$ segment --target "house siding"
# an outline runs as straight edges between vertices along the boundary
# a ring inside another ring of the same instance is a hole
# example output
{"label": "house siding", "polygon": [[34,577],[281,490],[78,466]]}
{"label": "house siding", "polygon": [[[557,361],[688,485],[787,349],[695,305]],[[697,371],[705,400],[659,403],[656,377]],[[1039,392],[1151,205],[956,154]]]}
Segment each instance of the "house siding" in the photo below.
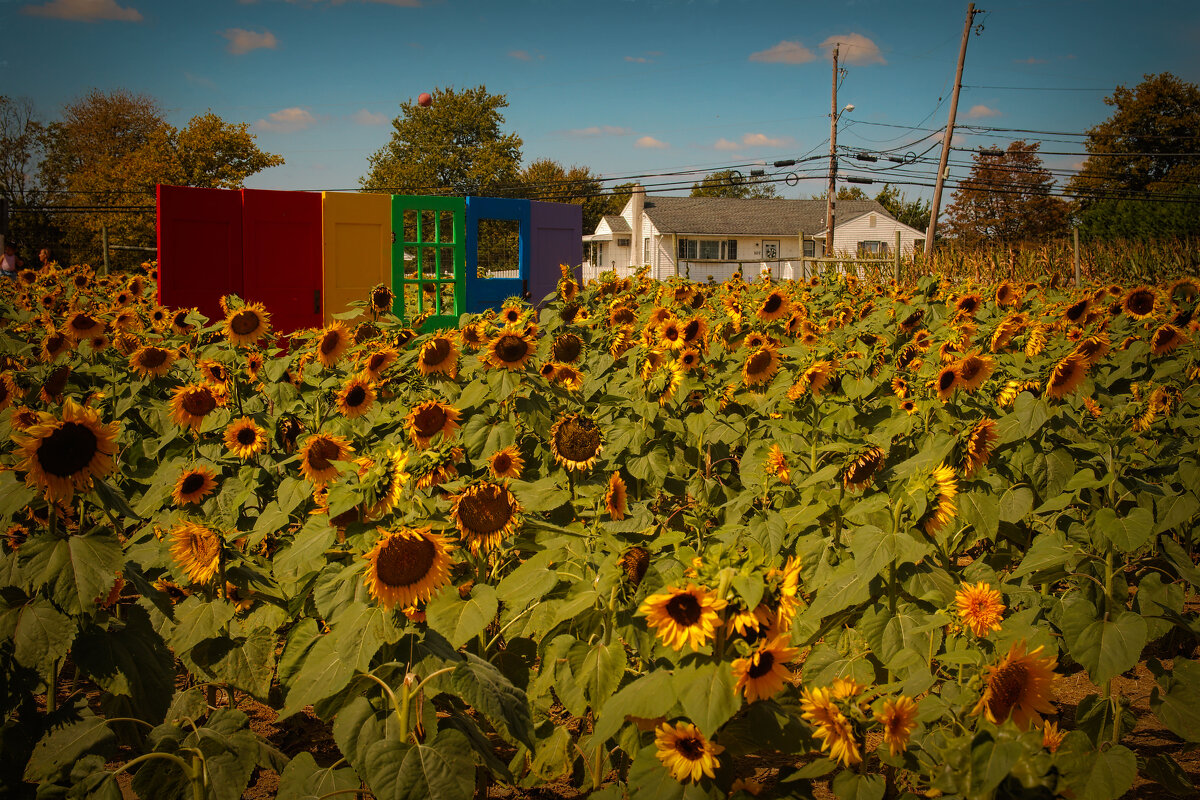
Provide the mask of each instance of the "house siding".
{"label": "house siding", "polygon": [[[884,241],[890,256],[895,247],[896,232],[901,231],[901,250],[903,255],[911,257],[916,239],[924,239],[924,234],[885,216],[871,212],[860,216],[835,227],[834,246],[837,254],[855,258],[860,243],[866,241]],[[871,226],[871,217],[875,217],[875,226]]]}

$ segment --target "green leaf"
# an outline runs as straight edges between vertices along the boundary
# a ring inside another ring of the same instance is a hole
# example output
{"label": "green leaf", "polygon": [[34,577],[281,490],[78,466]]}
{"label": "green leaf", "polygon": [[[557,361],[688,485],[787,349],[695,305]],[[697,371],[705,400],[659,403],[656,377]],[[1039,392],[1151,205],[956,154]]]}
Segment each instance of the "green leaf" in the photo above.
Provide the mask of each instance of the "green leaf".
{"label": "green leaf", "polygon": [[205,639],[194,647],[191,654],[192,661],[202,669],[209,678],[246,692],[261,702],[267,702],[274,672],[276,639],[272,630],[262,627],[253,630],[248,636],[235,638],[223,637]]}
{"label": "green leaf", "polygon": [[1033,581],[1046,580],[1051,576],[1056,576],[1064,573],[1063,567],[1071,563],[1078,556],[1073,553],[1073,546],[1068,545],[1065,534],[1056,531],[1051,533],[1041,533],[1034,538],[1032,545],[1013,574],[1014,579],[1029,575]]}
{"label": "green leaf", "polygon": [[81,719],[77,722],[53,729],[40,740],[35,747],[24,772],[24,780],[37,783],[52,776],[61,768],[72,765],[86,754],[99,753],[107,755],[111,745],[115,743],[115,738],[104,718],[97,716],[85,704],[80,710]]}
{"label": "green leaf", "polygon": [[378,740],[368,748],[364,762],[363,776],[377,800],[424,800],[431,797],[440,800],[471,800],[475,786],[475,771],[471,748],[465,736],[456,730],[442,730],[427,743],[412,745],[393,740]]}
{"label": "green leaf", "polygon": [[999,512],[999,504],[997,499],[993,494],[977,491],[969,491],[957,496],[957,500],[959,516],[982,536],[989,539],[995,539],[998,532]]}
{"label": "green leaf", "polygon": [[629,800],[683,800],[686,785],[675,779],[656,756],[656,749],[648,746],[637,753],[628,775]]}
{"label": "green leaf", "polygon": [[154,724],[161,722],[174,694],[175,664],[171,653],[151,624],[148,613],[138,605],[126,607],[124,622],[110,621],[108,631],[91,624],[80,632],[72,649],[72,655],[78,666],[97,684],[116,698],[116,715],[138,717]]}
{"label": "green leaf", "polygon": [[855,557],[855,563],[861,566],[862,571],[871,575],[880,574],[890,564],[900,565],[919,562],[933,548],[927,537],[919,537],[914,529],[903,527],[896,531],[884,531],[873,525],[860,525],[853,532],[851,538],[851,549]]}
{"label": "green leaf", "polygon": [[332,544],[336,536],[336,530],[329,524],[328,517],[320,515],[311,517],[301,530],[297,532],[291,543],[276,554],[272,560],[273,574],[281,584],[295,584],[319,572],[327,563],[324,553]]}
{"label": "green leaf", "polygon": [[278,504],[279,509],[285,514],[291,514],[292,511],[312,494],[312,486],[305,480],[287,475],[280,483],[275,493],[275,500]]}
{"label": "green leaf", "polygon": [[1160,540],[1163,550],[1168,557],[1180,576],[1196,587],[1200,587],[1200,569],[1195,566],[1187,553],[1178,542],[1168,536],[1162,536]]}
{"label": "green leaf", "polygon": [[1076,595],[1065,603],[1061,624],[1063,639],[1072,657],[1087,669],[1092,681],[1099,686],[1136,665],[1147,640],[1147,625],[1140,615],[1126,611],[1118,611],[1109,619],[1102,619],[1090,601]]}
{"label": "green leaf", "polygon": [[834,778],[831,785],[833,793],[841,800],[882,800],[886,790],[886,782],[882,776],[874,775],[859,774],[851,770],[847,769],[838,773]]}
{"label": "green leaf", "polygon": [[624,646],[619,642],[608,644],[601,642],[590,644],[581,641],[575,643],[568,652],[568,660],[575,680],[582,689],[589,704],[593,709],[599,709],[617,689],[626,666],[626,657]]}
{"label": "green leaf", "polygon": [[426,609],[427,623],[430,629],[438,631],[457,649],[484,630],[494,620],[498,607],[498,602],[494,588],[486,584],[477,584],[472,588],[469,599],[462,599],[453,587],[442,591],[429,602]]}
{"label": "green leaf", "polygon": [[1172,670],[1159,676],[1158,685],[1151,690],[1150,708],[1169,730],[1187,741],[1200,743],[1200,662],[1177,657],[1174,661]]}
{"label": "green leaf", "polygon": [[306,706],[336,694],[342,690],[355,674],[353,665],[344,662],[336,650],[333,635],[325,635],[318,638],[305,655],[298,671],[288,683],[287,702],[278,718],[284,719],[300,711]]}
{"label": "green leaf", "polygon": [[27,565],[22,569],[32,588],[45,584],[49,589],[50,597],[61,610],[72,615],[90,613],[115,583],[117,573],[124,561],[121,544],[115,533],[105,530],[81,536],[74,535],[63,538],[44,536],[33,537],[21,547],[21,559]]}
{"label": "green leaf", "polygon": [[18,478],[16,472],[11,470],[0,472],[0,518],[12,519],[37,496],[37,492]]}
{"label": "green leaf", "polygon": [[497,730],[529,748],[534,750],[534,738],[532,714],[528,699],[523,691],[517,688],[493,665],[467,652],[464,662],[460,663],[448,677],[448,681],[462,700],[484,716]]}
{"label": "green leaf", "polygon": [[1014,523],[1018,522],[1028,515],[1033,509],[1034,495],[1031,489],[1021,486],[1015,486],[1007,489],[1000,498],[997,509],[1000,521]]}
{"label": "green leaf", "polygon": [[1187,522],[1200,510],[1200,503],[1192,492],[1159,499],[1156,503],[1156,512],[1157,522],[1154,532],[1157,534],[1166,532]]}
{"label": "green leaf", "polygon": [[1107,540],[1121,551],[1127,553],[1136,551],[1148,542],[1153,534],[1154,524],[1153,516],[1149,510],[1139,506],[1132,509],[1128,516],[1121,518],[1110,508],[1100,508],[1093,517],[1091,527],[1101,541]]}
{"label": "green leaf", "polygon": [[1115,745],[1097,753],[1082,788],[1078,791],[1077,796],[1091,800],[1114,800],[1124,795],[1132,786],[1137,776],[1137,759],[1133,752],[1122,745]]}
{"label": "green leaf", "polygon": [[93,487],[102,504],[111,511],[115,512],[117,516],[140,521],[141,517],[133,510],[124,495],[116,488],[110,485],[100,478],[93,478]]}
{"label": "green leaf", "polygon": [[509,614],[519,613],[527,608],[532,603],[539,600],[559,583],[559,577],[553,567],[554,562],[561,558],[561,551],[556,548],[549,550],[542,550],[531,556],[501,580],[496,588],[497,598],[506,605]]}
{"label": "green leaf", "polygon": [[192,595],[177,606],[176,615],[178,622],[167,641],[177,655],[185,655],[197,644],[201,641],[221,634],[226,624],[235,616],[236,608],[231,602],[211,602],[198,595]]}
{"label": "green leaf", "polygon": [[403,631],[396,625],[395,612],[380,606],[369,606],[363,603],[355,602],[342,610],[330,624],[335,645],[342,660],[360,671],[367,671],[374,656],[383,644],[397,642]]}
{"label": "green leaf", "polygon": [[314,800],[332,792],[347,792],[346,797],[350,797],[349,791],[360,788],[360,780],[351,767],[343,767],[331,769],[319,767],[311,753],[303,751],[293,757],[280,776],[277,797],[282,798],[294,798],[294,800]]}
{"label": "green leaf", "polygon": [[685,665],[676,670],[673,682],[674,689],[685,714],[706,736],[712,737],[724,722],[734,715],[741,706],[741,697],[735,690],[735,683],[730,666],[725,663]]}
{"label": "green leaf", "polygon": [[1172,757],[1165,753],[1160,753],[1147,758],[1143,772],[1145,776],[1160,784],[1171,793],[1180,797],[1195,797],[1196,788],[1180,765]]}
{"label": "green leaf", "polygon": [[1031,393],[1023,392],[1015,399],[1013,411],[997,421],[998,445],[1021,439],[1030,439],[1051,416],[1046,402],[1033,397]]}
{"label": "green leaf", "polygon": [[671,674],[665,670],[656,670],[643,675],[620,689],[605,702],[599,713],[594,733],[597,738],[608,739],[615,735],[626,722],[626,717],[649,719],[665,716],[676,703],[676,693]]}
{"label": "green leaf", "polygon": [[803,616],[821,619],[850,607],[866,601],[870,598],[869,583],[874,574],[858,568],[854,560],[846,559],[831,572],[825,585],[818,589],[811,605]]}
{"label": "green leaf", "polygon": [[37,598],[27,603],[4,610],[0,617],[0,634],[12,639],[14,650],[13,655],[18,663],[36,671],[48,683],[56,661],[66,655],[71,646],[75,627],[71,619],[58,611],[48,600]]}
{"label": "green leaf", "polygon": [[550,475],[532,483],[514,481],[510,483],[510,487],[517,498],[523,511],[528,513],[552,511],[572,499],[569,490],[560,485],[559,480],[555,475]]}
{"label": "green leaf", "polygon": [[399,729],[399,720],[389,699],[375,683],[363,680],[360,685],[371,693],[353,698],[338,711],[334,719],[332,729],[333,738],[341,753],[352,767],[361,772],[364,768],[367,750],[374,742],[387,739],[398,741],[402,739]]}

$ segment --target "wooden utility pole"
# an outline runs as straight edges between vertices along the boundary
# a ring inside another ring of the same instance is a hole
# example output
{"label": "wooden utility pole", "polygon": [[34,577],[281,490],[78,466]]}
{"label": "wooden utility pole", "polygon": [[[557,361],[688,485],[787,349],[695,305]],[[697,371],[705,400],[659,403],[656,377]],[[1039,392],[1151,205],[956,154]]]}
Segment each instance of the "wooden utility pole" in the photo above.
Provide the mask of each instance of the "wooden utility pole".
{"label": "wooden utility pole", "polygon": [[976,13],[975,5],[972,1],[968,6],[960,49],[947,126],[943,138],[943,145],[939,162],[932,203],[930,221],[925,242],[924,252],[926,256],[931,255],[936,229],[944,181],[946,176],[948,159],[952,140],[966,51],[973,20]]}
{"label": "wooden utility pole", "polygon": [[836,138],[838,115],[837,89],[838,85],[838,61],[839,49],[836,43],[832,51],[832,74],[829,170],[827,197],[827,212],[826,219],[827,223],[826,248],[826,257],[832,258],[834,254],[834,238],[837,164],[836,159]]}

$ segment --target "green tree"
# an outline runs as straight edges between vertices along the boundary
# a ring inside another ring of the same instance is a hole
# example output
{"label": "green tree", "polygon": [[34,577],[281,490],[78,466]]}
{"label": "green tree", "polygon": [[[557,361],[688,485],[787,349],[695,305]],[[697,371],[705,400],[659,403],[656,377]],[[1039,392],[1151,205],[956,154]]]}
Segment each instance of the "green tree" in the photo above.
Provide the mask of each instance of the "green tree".
{"label": "green tree", "polygon": [[170,182],[193,187],[216,188],[240,188],[247,177],[268,168],[284,164],[284,157],[259,150],[247,123],[228,123],[212,112],[192,118],[185,128],[173,132],[168,139]]}
{"label": "green tree", "polygon": [[[870,199],[862,189],[856,186],[852,187],[843,186],[838,189],[836,197],[837,201],[866,201]],[[818,199],[825,199],[823,195]]]}
{"label": "green tree", "polygon": [[1080,171],[1068,182],[1067,190],[1077,197],[1081,228],[1097,237],[1200,235],[1200,214],[1196,210],[1200,201],[1200,143],[1200,88],[1169,73],[1145,75],[1143,81],[1132,89],[1120,85],[1104,102],[1115,110],[1108,119],[1089,130],[1085,147],[1089,155]]}
{"label": "green tree", "polygon": [[897,220],[904,224],[921,231],[927,231],[931,212],[931,202],[918,198],[909,200],[906,194],[886,183],[874,199]]}
{"label": "green tree", "polygon": [[950,205],[946,209],[946,234],[968,245],[995,243],[1013,244],[1063,234],[1067,225],[1068,203],[1050,194],[1055,180],[1044,166],[1038,153],[1040,144],[1016,140],[1000,156],[976,152],[970,176],[961,182]]}
{"label": "green tree", "polygon": [[8,239],[19,247],[23,257],[31,261],[34,250],[59,239],[60,235],[54,228],[48,214],[42,209],[48,198],[36,178],[37,168],[44,155],[46,146],[46,127],[38,118],[31,100],[0,95],[0,195],[8,204],[11,214]]}
{"label": "green tree", "polygon": [[585,232],[593,231],[603,215],[609,212],[610,198],[604,193],[602,181],[586,167],[576,166],[566,169],[558,162],[548,158],[542,158],[529,163],[520,173],[520,187],[517,191],[518,196],[551,202],[578,204],[582,206],[583,228]]}
{"label": "green tree", "polygon": [[369,157],[369,173],[359,180],[365,190],[420,194],[479,195],[510,193],[519,185],[522,140],[515,134],[502,132],[504,118],[500,111],[508,105],[505,95],[490,95],[483,85],[472,89],[434,89],[431,107],[422,107],[413,102],[401,103],[401,113],[392,122],[393,130],[389,142]]}
{"label": "green tree", "polygon": [[746,177],[735,170],[723,170],[708,174],[698,183],[692,185],[690,197],[713,197],[763,199],[778,197],[774,184],[761,177]]}

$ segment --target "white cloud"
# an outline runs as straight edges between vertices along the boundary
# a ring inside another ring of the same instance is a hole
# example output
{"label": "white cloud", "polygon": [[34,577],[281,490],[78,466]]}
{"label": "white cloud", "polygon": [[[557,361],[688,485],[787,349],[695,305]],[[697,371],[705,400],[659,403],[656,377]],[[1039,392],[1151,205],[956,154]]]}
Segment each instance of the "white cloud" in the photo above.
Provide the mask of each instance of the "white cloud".
{"label": "white cloud", "polygon": [[754,61],[773,63],[798,64],[806,63],[814,60],[818,56],[799,42],[785,40],[768,49],[750,54],[749,60]]}
{"label": "white cloud", "polygon": [[849,64],[854,65],[886,64],[878,45],[867,37],[856,33],[849,33],[827,37],[819,46],[825,53],[830,53],[836,44],[839,49],[839,61]]}
{"label": "white cloud", "polygon": [[264,31],[260,33],[239,28],[231,28],[221,32],[222,36],[228,40],[227,51],[232,54],[239,55],[258,49],[275,49],[277,45],[277,40],[274,34],[268,31]]}
{"label": "white cloud", "polygon": [[769,137],[762,133],[747,133],[742,138],[743,145],[754,147],[782,147],[792,143],[791,137],[773,138]]}
{"label": "white cloud", "polygon": [[279,133],[289,133],[304,130],[316,124],[317,120],[308,110],[298,107],[290,107],[272,113],[265,119],[259,119],[255,124],[256,128],[263,131]]}
{"label": "white cloud", "polygon": [[1034,57],[1030,57],[1025,59],[1014,59],[1014,63],[1030,65],[1043,64],[1048,63],[1047,60]]}
{"label": "white cloud", "polygon": [[214,81],[206,77],[185,71],[184,74],[185,79],[188,83],[210,89],[217,89],[218,87]]}
{"label": "white cloud", "polygon": [[625,56],[624,59],[626,62],[639,63],[653,63],[649,58],[637,56]]}
{"label": "white cloud", "polygon": [[636,140],[635,146],[640,148],[661,149],[669,148],[669,144],[656,139],[650,136],[644,136]]}
{"label": "white cloud", "polygon": [[991,108],[983,104],[978,104],[971,107],[965,116],[966,119],[981,119],[995,117],[1002,115],[1002,112]]}
{"label": "white cloud", "polygon": [[133,7],[121,7],[115,0],[52,0],[40,6],[30,5],[23,6],[21,11],[28,15],[75,21],[93,22],[102,20],[136,22],[142,21],[143,15]]}
{"label": "white cloud", "polygon": [[532,56],[528,51],[522,50],[513,50],[508,52],[508,56],[515,59],[523,61],[528,61],[532,60]]}
{"label": "white cloud", "polygon": [[714,149],[721,150],[737,150],[742,146],[737,143],[721,137],[714,145]]}
{"label": "white cloud", "polygon": [[351,118],[357,124],[366,126],[381,125],[388,122],[388,116],[384,113],[375,113],[363,108],[353,114]]}
{"label": "white cloud", "polygon": [[633,129],[617,126],[606,125],[602,126],[592,126],[584,128],[568,130],[567,135],[580,138],[602,136],[616,136],[629,135],[633,133]]}

